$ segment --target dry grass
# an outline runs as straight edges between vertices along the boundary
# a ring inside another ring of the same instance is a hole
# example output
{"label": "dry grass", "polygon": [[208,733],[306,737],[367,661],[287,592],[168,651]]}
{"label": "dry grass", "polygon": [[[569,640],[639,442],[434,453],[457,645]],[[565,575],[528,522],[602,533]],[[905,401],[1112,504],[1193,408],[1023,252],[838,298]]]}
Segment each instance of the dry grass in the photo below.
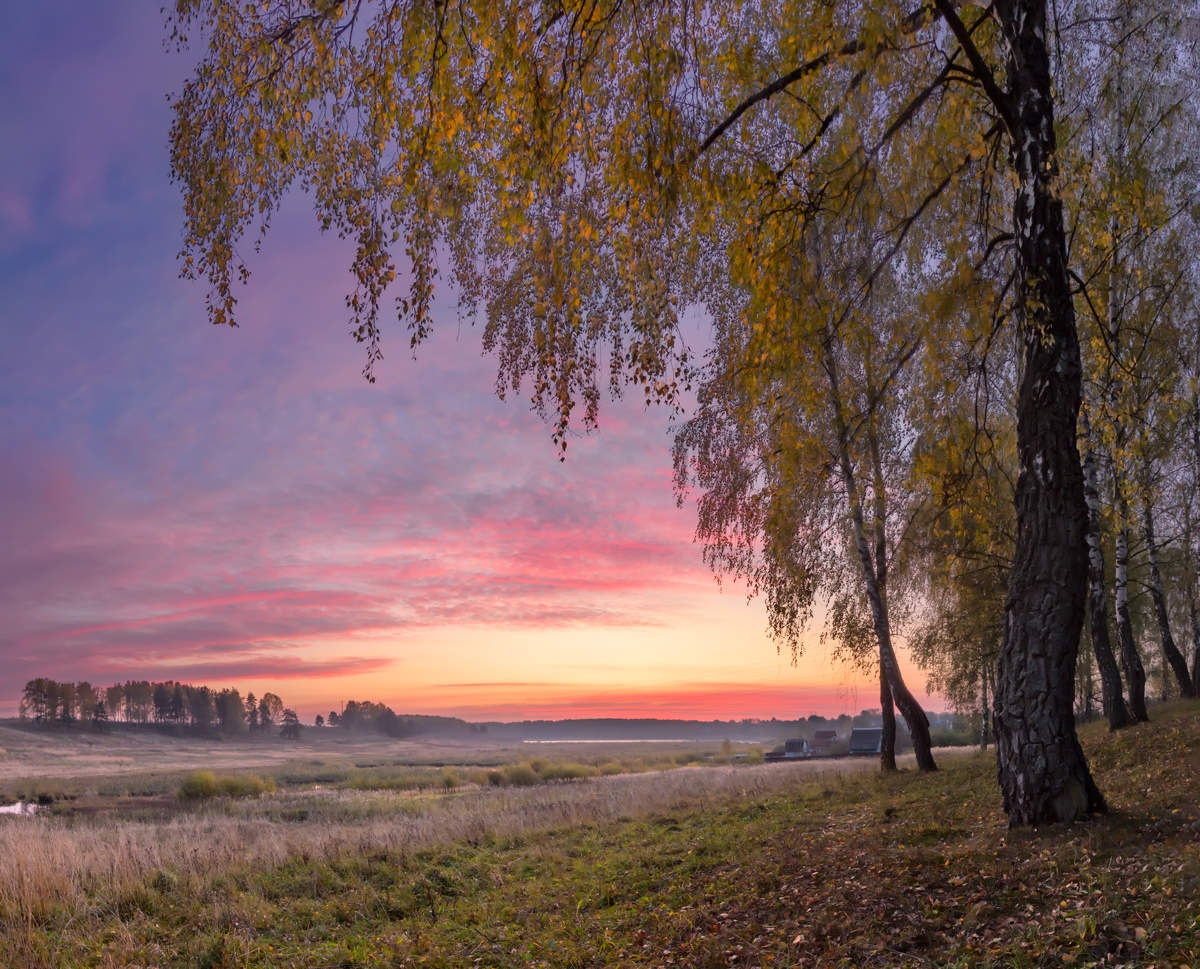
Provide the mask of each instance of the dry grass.
{"label": "dry grass", "polygon": [[0,786],[9,787],[22,780],[79,779],[161,772],[186,772],[197,769],[263,771],[301,761],[357,762],[377,760],[382,757],[414,763],[509,758],[515,756],[520,744],[418,740],[410,741],[352,734],[337,730],[307,729],[296,743],[271,737],[210,738],[190,736],[175,736],[155,730],[115,729],[107,733],[93,733],[85,729],[30,729],[12,725],[0,725]]}
{"label": "dry grass", "polygon": [[1120,965],[1159,969],[1200,966],[1200,818],[1194,792],[1200,761],[1200,707],[1194,703],[1154,709],[1154,723],[1109,735],[1096,723],[1082,730],[1083,745],[1113,813],[1078,826],[1009,832],[998,802],[993,756],[943,757],[944,771],[879,777],[871,761],[693,768],[520,788],[469,788],[454,793],[295,789],[255,800],[215,799],[198,811],[173,804],[174,815],[134,820],[135,799],[123,799],[125,815],[107,819],[70,805],[65,813],[0,826],[0,966],[24,969],[330,969],[335,966],[387,969],[634,967],[822,966],[828,969],[1036,969]]}
{"label": "dry grass", "polygon": [[7,933],[31,926],[51,908],[79,909],[100,898],[118,899],[158,873],[193,884],[233,867],[278,865],[295,858],[328,860],[350,854],[399,854],[454,842],[477,843],[547,830],[673,810],[729,798],[764,796],[816,781],[835,783],[838,776],[875,769],[873,759],[753,766],[688,768],[668,772],[606,777],[527,788],[478,789],[437,796],[399,792],[321,791],[287,792],[250,801],[227,801],[157,820],[32,818],[0,825],[0,929]]}

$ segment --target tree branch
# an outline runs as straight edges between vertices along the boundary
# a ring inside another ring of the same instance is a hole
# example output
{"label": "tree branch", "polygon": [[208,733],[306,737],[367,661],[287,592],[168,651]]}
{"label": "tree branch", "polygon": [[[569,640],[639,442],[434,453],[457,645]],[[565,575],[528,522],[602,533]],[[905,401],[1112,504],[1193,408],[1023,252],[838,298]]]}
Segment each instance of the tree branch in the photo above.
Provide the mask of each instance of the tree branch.
{"label": "tree branch", "polygon": [[[867,49],[867,44],[859,38],[845,42],[840,48],[827,51],[801,64],[789,72],[744,99],[709,134],[700,145],[697,154],[702,154],[748,111],[757,104],[779,93],[807,75],[822,68],[835,59],[854,55]],[[936,19],[928,3],[923,5],[907,15],[902,23],[902,32],[909,35]]]}
{"label": "tree branch", "polygon": [[987,65],[971,37],[971,32],[957,15],[952,0],[934,0],[934,4],[951,29],[971,64],[974,73],[1002,119],[1011,137],[1016,137],[1017,122],[1010,99],[1000,88],[991,70]]}

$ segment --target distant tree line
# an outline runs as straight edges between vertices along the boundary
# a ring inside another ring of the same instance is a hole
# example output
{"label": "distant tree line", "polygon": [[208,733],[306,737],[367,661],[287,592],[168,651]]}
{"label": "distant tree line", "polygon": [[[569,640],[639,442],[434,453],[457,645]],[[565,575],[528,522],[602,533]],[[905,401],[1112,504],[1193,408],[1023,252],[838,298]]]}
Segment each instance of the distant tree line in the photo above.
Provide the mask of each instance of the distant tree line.
{"label": "distant tree line", "polygon": [[350,700],[346,703],[341,712],[331,710],[327,720],[318,716],[316,722],[318,727],[324,724],[354,732],[367,733],[376,733],[396,738],[433,733],[486,733],[486,725],[469,724],[459,718],[432,716],[399,716],[388,706],[379,702]]}
{"label": "distant tree line", "polygon": [[95,687],[87,681],[62,682],[47,678],[35,678],[25,685],[19,711],[21,718],[41,723],[69,724],[83,722],[101,728],[114,721],[130,724],[187,727],[203,732],[217,731],[226,734],[279,731],[283,737],[299,737],[301,727],[298,715],[271,691],[258,698],[251,692],[244,699],[238,690],[229,688],[218,690],[171,680],[158,682],[130,680],[103,688]]}
{"label": "distant tree line", "polygon": [[[112,723],[234,735],[278,732],[283,737],[298,738],[302,727],[297,714],[272,692],[242,696],[236,688],[216,689],[173,681],[128,681],[100,689],[86,681],[64,682],[38,677],[26,683],[19,709],[21,718],[45,724],[88,724],[100,730]],[[470,723],[454,716],[400,715],[381,702],[350,700],[342,708],[314,718],[315,726],[399,738],[433,734],[446,735],[490,734],[498,738],[541,736],[556,739],[583,737],[596,739],[702,737],[812,736],[817,729],[832,729],[847,737],[852,727],[882,725],[882,712],[879,708],[827,718],[816,714],[794,720],[752,718],[708,721],[652,718],[606,718]],[[930,725],[946,732],[977,728],[960,715],[930,713]]]}
{"label": "distant tree line", "polygon": [[[721,720],[646,718],[575,718],[559,720],[526,720],[518,722],[491,722],[476,725],[486,729],[490,737],[497,740],[539,739],[544,740],[729,740],[760,741],[783,738],[813,738],[815,731],[832,729],[841,737],[848,737],[853,727],[878,727],[884,723],[881,708],[871,708],[852,715],[846,713],[828,717],[817,714],[798,718],[749,718]],[[947,734],[978,733],[977,720],[968,714],[930,712],[928,716],[931,727],[939,732],[939,743],[944,743]],[[901,724],[899,737],[906,736]]]}

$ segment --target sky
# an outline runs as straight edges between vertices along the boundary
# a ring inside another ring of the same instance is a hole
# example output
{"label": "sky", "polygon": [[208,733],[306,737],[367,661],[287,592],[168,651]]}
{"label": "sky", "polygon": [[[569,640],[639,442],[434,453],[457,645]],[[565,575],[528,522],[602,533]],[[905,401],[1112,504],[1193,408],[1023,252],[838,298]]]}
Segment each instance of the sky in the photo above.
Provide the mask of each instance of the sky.
{"label": "sky", "polygon": [[[797,664],[767,637],[764,609],[735,583],[718,587],[693,541],[694,506],[677,507],[671,490],[669,415],[627,400],[602,408],[599,432],[571,438],[567,461],[558,462],[550,430],[519,398],[495,399],[495,362],[482,354],[479,332],[457,318],[452,293],[442,299],[436,336],[413,357],[399,325],[386,332],[376,385],[362,380],[363,351],[349,336],[344,305],[350,257],[341,241],[320,234],[303,196],[288,199],[240,297],[240,328],[214,328],[207,323],[201,287],[177,279],[183,215],[178,190],[168,182],[168,96],[188,75],[190,57],[165,50],[158,4],[50,0],[7,9],[0,54],[0,715],[14,713],[24,682],[37,675],[102,684],[144,677],[275,692],[308,717],[351,698],[381,700],[400,712],[449,714],[473,720],[610,716],[733,718],[849,713],[879,705],[875,678],[834,662],[814,632]],[[923,698],[924,676],[906,666],[909,686]]]}

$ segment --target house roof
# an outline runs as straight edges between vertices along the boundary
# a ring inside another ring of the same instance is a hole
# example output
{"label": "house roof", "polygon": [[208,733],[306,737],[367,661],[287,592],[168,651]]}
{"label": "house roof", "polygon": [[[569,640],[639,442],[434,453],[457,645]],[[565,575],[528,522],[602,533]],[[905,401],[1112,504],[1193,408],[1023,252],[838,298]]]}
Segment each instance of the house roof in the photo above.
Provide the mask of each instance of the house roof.
{"label": "house roof", "polygon": [[866,727],[864,728],[853,728],[850,740],[850,753],[877,753],[881,752],[883,727]]}

